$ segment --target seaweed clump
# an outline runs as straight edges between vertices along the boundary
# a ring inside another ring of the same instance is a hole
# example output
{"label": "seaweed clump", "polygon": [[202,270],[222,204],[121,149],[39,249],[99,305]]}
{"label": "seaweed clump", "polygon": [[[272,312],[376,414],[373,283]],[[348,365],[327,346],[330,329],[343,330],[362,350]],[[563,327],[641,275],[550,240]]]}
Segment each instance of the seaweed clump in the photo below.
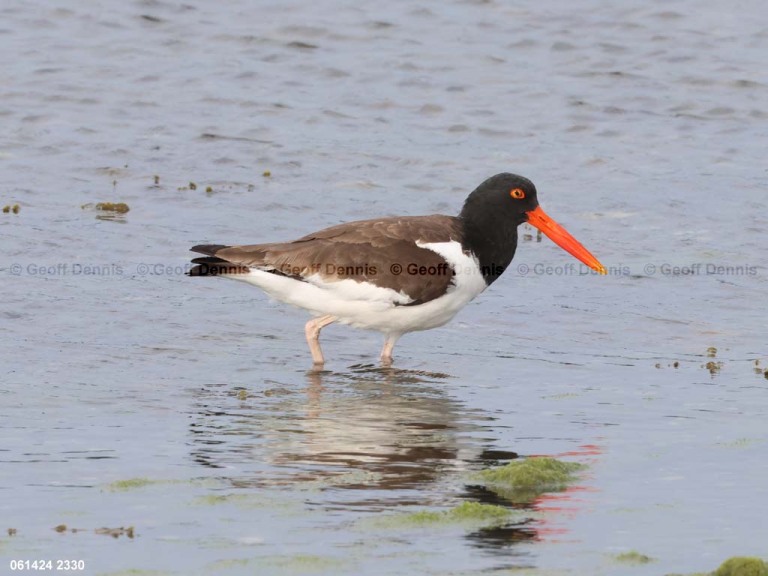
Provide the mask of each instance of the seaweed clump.
{"label": "seaweed clump", "polygon": [[381,519],[378,523],[385,526],[398,527],[411,527],[454,525],[468,525],[495,526],[504,524],[513,519],[515,511],[502,506],[466,501],[459,505],[447,510],[438,511],[426,510],[405,514],[400,514]]}
{"label": "seaweed clump", "polygon": [[753,557],[732,557],[721,564],[719,568],[711,576],[768,576],[768,564],[759,558]]}
{"label": "seaweed clump", "polygon": [[95,205],[96,210],[112,212],[123,214],[129,212],[130,207],[125,203],[100,202]]}
{"label": "seaweed clump", "polygon": [[577,477],[577,473],[587,467],[579,463],[561,461],[550,457],[530,457],[525,459],[513,461],[503,466],[485,470],[479,473],[479,477],[487,488],[504,498],[516,503],[530,502],[542,494],[548,492],[559,492],[565,490]]}
{"label": "seaweed clump", "polygon": [[723,365],[722,362],[710,361],[706,363],[705,367],[710,373],[713,376],[718,373],[719,373]]}
{"label": "seaweed clump", "polygon": [[627,552],[616,555],[614,558],[616,561],[628,564],[639,565],[647,564],[653,561],[653,558],[646,555],[633,550],[628,552]]}

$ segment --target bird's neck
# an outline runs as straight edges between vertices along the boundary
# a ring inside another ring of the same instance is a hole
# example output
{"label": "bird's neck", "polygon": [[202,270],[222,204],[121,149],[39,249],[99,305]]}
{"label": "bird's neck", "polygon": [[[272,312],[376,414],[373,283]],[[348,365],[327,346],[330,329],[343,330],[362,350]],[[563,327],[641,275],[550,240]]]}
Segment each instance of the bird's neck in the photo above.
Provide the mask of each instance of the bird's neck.
{"label": "bird's neck", "polygon": [[493,223],[480,221],[465,214],[459,216],[464,226],[464,247],[472,252],[479,261],[482,274],[487,285],[493,283],[509,266],[514,256],[517,244],[517,225],[508,223]]}

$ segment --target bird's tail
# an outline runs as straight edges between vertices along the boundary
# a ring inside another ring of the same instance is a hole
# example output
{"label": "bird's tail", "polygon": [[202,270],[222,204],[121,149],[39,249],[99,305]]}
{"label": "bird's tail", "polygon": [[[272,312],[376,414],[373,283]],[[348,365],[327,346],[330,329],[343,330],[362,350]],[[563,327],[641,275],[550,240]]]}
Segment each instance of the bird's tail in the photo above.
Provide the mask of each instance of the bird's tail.
{"label": "bird's tail", "polygon": [[190,276],[215,276],[245,274],[249,273],[249,268],[244,266],[232,263],[224,259],[215,256],[216,252],[230,246],[222,245],[197,245],[191,248],[191,251],[207,255],[208,256],[195,258],[191,262],[197,266],[192,267],[187,274]]}

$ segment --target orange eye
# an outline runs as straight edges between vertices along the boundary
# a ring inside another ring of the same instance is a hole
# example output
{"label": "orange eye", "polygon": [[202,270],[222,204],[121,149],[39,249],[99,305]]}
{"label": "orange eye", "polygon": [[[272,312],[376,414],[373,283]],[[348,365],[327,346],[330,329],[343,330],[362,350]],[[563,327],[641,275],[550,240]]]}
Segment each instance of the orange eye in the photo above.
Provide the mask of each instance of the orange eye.
{"label": "orange eye", "polygon": [[525,194],[523,190],[519,188],[515,188],[510,191],[510,194],[512,198],[517,199],[521,199],[525,198]]}

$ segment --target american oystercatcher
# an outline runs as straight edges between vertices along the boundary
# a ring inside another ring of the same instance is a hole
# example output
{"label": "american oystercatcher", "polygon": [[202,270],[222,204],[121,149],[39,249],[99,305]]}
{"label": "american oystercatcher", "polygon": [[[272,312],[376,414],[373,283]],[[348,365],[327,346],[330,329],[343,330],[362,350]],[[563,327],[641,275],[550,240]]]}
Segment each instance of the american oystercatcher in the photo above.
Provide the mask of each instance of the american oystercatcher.
{"label": "american oystercatcher", "polygon": [[382,332],[386,338],[380,361],[385,365],[391,364],[394,345],[403,334],[444,325],[499,277],[512,261],[517,245],[517,226],[528,222],[590,268],[603,274],[607,271],[594,256],[539,207],[535,185],[524,177],[502,172],[486,180],[470,194],[458,216],[437,215],[392,217],[343,223],[305,236],[295,241],[240,246],[198,245],[190,249],[207,256],[192,259],[191,276],[222,276],[256,285],[277,300],[308,310],[315,318],[305,324],[306,339],[316,368],[325,364],[318,337],[322,328],[334,322]]}

